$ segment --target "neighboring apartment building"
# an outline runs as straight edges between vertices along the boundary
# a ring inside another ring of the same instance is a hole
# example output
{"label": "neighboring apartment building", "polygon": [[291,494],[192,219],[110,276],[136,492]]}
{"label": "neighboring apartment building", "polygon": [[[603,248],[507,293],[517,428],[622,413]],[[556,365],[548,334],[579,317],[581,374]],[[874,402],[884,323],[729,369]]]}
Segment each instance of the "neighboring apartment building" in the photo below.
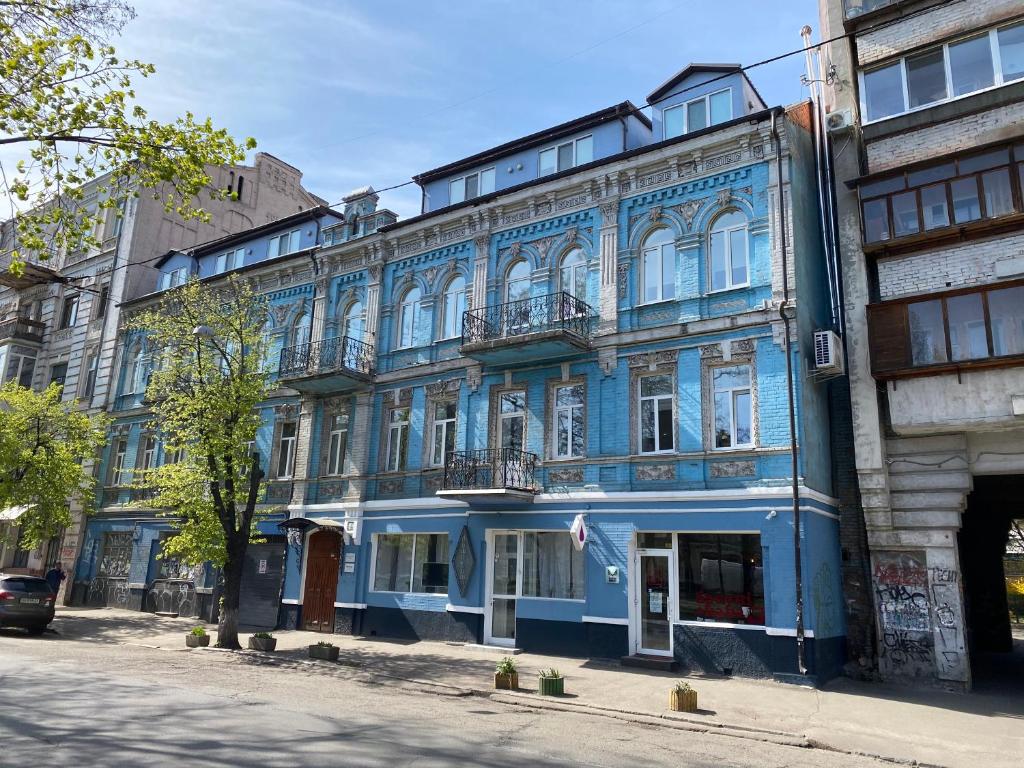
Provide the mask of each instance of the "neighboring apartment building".
{"label": "neighboring apartment building", "polygon": [[[150,288],[159,273],[154,262],[171,249],[179,249],[253,227],[322,202],[301,187],[302,172],[267,153],[256,153],[253,166],[227,166],[208,169],[214,186],[232,191],[238,199],[204,200],[203,207],[210,215],[209,221],[184,220],[163,208],[163,190],[140,190],[138,198],[129,197],[122,211],[108,210],[93,232],[101,247],[52,254],[48,260],[30,257],[22,277],[16,277],[7,270],[10,251],[16,246],[13,220],[0,225],[0,287],[0,378],[42,390],[52,382],[63,384],[63,399],[77,401],[81,408],[96,413],[107,408],[117,346],[120,304]],[[75,560],[81,540],[81,508],[73,504],[76,521],[60,541],[56,539],[40,551],[26,552],[17,545],[17,509],[0,512],[0,525],[7,524],[7,546],[0,550],[0,567],[39,572],[61,559],[68,568]],[[81,205],[86,210],[96,212],[109,176],[88,183]]]}
{"label": "neighboring apartment building", "polygon": [[827,89],[837,197],[856,464],[871,557],[881,675],[966,688],[972,684],[972,663],[988,652],[1011,649],[1002,563],[1011,518],[1024,516],[1024,265],[1024,6],[1013,0],[950,1],[827,0],[821,4],[824,40],[852,33],[826,47],[835,77]]}
{"label": "neighboring apartment building", "polygon": [[[234,266],[267,293],[279,389],[264,408],[265,423],[257,441],[267,474],[266,509],[282,509],[261,523],[262,534],[286,533],[288,546],[250,558],[246,572],[272,576],[242,602],[263,615],[269,594],[280,625],[355,634],[456,640],[575,655],[630,656],[632,661],[757,676],[796,672],[798,633],[812,674],[831,677],[845,661],[839,525],[832,493],[828,369],[815,367],[814,331],[831,329],[807,104],[769,110],[737,65],[693,65],[651,93],[653,121],[626,102],[416,176],[425,196],[422,215],[363,234],[327,208],[170,257],[161,270],[215,281],[218,257],[241,248],[252,258]],[[114,521],[109,504],[91,524],[75,582],[82,594],[103,592],[107,551],[128,553],[123,589],[139,605],[160,575],[152,554],[165,524]],[[115,431],[102,476],[129,519],[129,492],[116,488],[134,465],[160,459],[159,435],[148,435],[133,362],[145,356],[144,339],[124,337]],[[794,493],[800,511],[804,622],[797,625]],[[790,407],[799,448],[793,477]],[[374,197],[355,195],[372,218]],[[291,258],[273,245],[287,235]]]}

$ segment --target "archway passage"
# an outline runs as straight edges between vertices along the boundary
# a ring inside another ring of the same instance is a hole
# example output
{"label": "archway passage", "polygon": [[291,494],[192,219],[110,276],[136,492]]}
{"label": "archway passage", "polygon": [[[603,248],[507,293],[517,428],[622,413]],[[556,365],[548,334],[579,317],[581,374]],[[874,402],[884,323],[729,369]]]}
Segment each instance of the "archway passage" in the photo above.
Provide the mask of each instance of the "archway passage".
{"label": "archway passage", "polygon": [[959,539],[959,550],[963,580],[966,626],[975,689],[1012,688],[1019,690],[1024,684],[1024,624],[1015,622],[1011,614],[1013,598],[1008,595],[1019,561],[1017,554],[1024,542],[1018,544],[1014,522],[1024,517],[1024,475],[1001,475],[997,476],[974,476],[974,489],[968,498]]}
{"label": "archway passage", "polygon": [[303,596],[302,617],[303,627],[307,630],[326,632],[332,632],[334,625],[334,604],[337,587],[342,540],[341,535],[333,531],[321,530],[311,534],[306,548],[307,554],[306,572]]}

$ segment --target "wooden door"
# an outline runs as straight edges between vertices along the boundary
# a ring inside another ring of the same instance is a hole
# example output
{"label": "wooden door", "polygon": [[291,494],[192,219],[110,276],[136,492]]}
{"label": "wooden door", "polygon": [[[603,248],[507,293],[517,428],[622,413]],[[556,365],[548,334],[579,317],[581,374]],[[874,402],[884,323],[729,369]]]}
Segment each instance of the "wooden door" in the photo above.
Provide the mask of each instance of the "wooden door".
{"label": "wooden door", "polygon": [[307,544],[307,559],[302,612],[303,625],[306,630],[332,632],[334,625],[334,604],[337,587],[342,538],[338,533],[326,530],[320,530],[311,535]]}

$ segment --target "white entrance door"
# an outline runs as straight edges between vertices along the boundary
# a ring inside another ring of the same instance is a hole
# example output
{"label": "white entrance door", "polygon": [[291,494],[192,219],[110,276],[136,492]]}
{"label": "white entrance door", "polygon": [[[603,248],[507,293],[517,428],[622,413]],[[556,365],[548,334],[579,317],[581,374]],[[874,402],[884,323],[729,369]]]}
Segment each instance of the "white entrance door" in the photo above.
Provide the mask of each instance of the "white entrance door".
{"label": "white entrance door", "polygon": [[485,620],[485,644],[515,646],[516,594],[521,575],[521,559],[519,553],[520,536],[517,532],[495,531],[490,534],[490,553],[487,578],[488,590]]}
{"label": "white entrance door", "polygon": [[636,554],[636,574],[634,599],[637,607],[635,614],[638,625],[636,635],[637,653],[670,656],[673,652],[672,625],[673,609],[676,593],[671,565],[671,551],[657,550],[638,550]]}

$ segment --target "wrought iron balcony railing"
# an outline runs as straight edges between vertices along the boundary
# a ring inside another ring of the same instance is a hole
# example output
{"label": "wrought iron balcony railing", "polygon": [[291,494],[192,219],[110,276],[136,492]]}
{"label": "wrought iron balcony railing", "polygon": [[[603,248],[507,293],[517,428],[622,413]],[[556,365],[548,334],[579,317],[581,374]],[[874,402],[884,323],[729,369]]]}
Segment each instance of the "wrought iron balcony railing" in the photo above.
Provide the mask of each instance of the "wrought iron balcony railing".
{"label": "wrought iron balcony railing", "polygon": [[367,376],[373,375],[374,351],[371,345],[346,336],[328,338],[321,340],[284,348],[281,352],[279,364],[279,377],[283,378],[312,376],[346,370]]}
{"label": "wrought iron balcony railing", "polygon": [[0,322],[0,340],[9,339],[20,341],[41,342],[45,331],[45,323],[21,317],[17,317]]}
{"label": "wrought iron balcony railing", "polygon": [[463,344],[500,340],[540,332],[561,330],[589,341],[592,309],[587,303],[566,292],[557,292],[537,297],[532,297],[466,311],[463,317]]}
{"label": "wrought iron balcony railing", "polygon": [[446,457],[442,490],[489,490],[500,489],[536,492],[535,475],[537,460],[536,454],[510,448],[500,448],[448,453]]}

